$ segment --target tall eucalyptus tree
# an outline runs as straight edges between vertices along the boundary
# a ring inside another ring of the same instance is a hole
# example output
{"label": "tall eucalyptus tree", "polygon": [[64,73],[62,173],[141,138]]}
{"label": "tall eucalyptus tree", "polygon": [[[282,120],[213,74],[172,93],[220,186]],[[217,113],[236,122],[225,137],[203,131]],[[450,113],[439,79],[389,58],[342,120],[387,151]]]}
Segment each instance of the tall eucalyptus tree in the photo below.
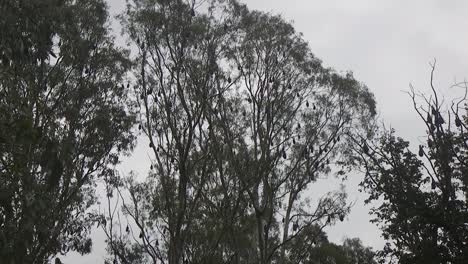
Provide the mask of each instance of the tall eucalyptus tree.
{"label": "tall eucalyptus tree", "polygon": [[119,152],[130,149],[134,136],[129,133],[135,120],[127,100],[127,88],[121,83],[130,65],[127,53],[114,47],[113,40],[109,35],[107,7],[103,1],[40,0],[36,1],[3,1],[0,7],[0,54],[1,58],[0,71],[0,263],[46,263],[55,255],[73,250],[83,253],[89,253],[92,245],[89,235],[92,220],[86,211],[96,200],[94,189],[97,178],[109,172],[118,161]]}
{"label": "tall eucalyptus tree", "polygon": [[113,260],[125,263],[183,263],[270,263],[284,260],[289,255],[286,245],[293,240],[306,228],[315,224],[330,225],[339,219],[343,219],[349,210],[345,193],[340,190],[322,197],[309,204],[308,187],[319,178],[323,178],[335,169],[342,174],[351,163],[346,154],[350,151],[347,138],[356,134],[370,136],[368,123],[375,115],[375,102],[372,94],[349,73],[343,76],[325,67],[310,51],[307,44],[291,25],[278,16],[250,10],[235,1],[193,1],[133,0],[121,18],[131,40],[138,48],[135,89],[140,95],[137,101],[141,111],[141,129],[148,139],[152,157],[151,172],[147,180],[142,183],[127,180],[125,184],[130,195],[128,200],[119,185],[124,212],[132,220],[124,232],[112,232],[108,227],[109,247]]}

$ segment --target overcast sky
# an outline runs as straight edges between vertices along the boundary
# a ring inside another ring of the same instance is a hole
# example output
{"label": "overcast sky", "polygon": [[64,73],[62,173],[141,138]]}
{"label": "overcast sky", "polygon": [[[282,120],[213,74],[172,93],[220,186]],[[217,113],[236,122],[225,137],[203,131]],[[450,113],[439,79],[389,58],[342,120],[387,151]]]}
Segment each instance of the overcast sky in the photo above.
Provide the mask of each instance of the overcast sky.
{"label": "overcast sky", "polygon": [[[451,85],[468,77],[468,19],[466,15],[468,8],[468,1],[458,0],[445,1],[441,0],[382,0],[242,0],[250,8],[280,14],[287,20],[293,22],[296,30],[303,33],[314,54],[323,60],[324,64],[339,71],[353,70],[355,78],[366,84],[375,95],[378,105],[379,113],[386,126],[395,128],[398,134],[412,141],[413,147],[418,145],[424,133],[423,123],[419,120],[413,110],[409,96],[403,92],[408,90],[411,82],[417,91],[429,93],[430,68],[428,63],[437,58],[435,81],[437,88],[448,97],[457,92]],[[346,221],[327,230],[330,240],[341,244],[344,237],[359,237],[365,245],[380,249],[384,243],[377,228],[369,222],[368,208],[363,205],[364,195],[356,190],[363,175],[355,174],[345,183],[349,194],[349,200],[356,203]],[[95,236],[93,254],[83,257],[71,254],[65,259],[65,263],[103,263],[105,252],[103,233],[98,232]],[[149,165],[147,148],[137,148],[133,156],[120,166],[123,173],[132,169],[144,174]],[[122,11],[126,0],[108,0],[112,16]],[[312,192],[327,189],[336,189],[340,181],[334,180],[319,184]],[[118,43],[125,43],[121,38]]]}

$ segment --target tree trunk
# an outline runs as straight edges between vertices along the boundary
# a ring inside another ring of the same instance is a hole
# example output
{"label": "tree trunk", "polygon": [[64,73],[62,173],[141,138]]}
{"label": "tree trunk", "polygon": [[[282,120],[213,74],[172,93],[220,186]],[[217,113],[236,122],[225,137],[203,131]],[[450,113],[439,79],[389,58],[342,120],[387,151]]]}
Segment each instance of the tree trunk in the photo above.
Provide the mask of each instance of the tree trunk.
{"label": "tree trunk", "polygon": [[[284,243],[288,239],[289,235],[289,230],[290,216],[294,199],[292,194],[290,194],[289,197],[288,201],[288,205],[285,217],[283,228],[283,236],[282,243]],[[282,262],[285,262],[286,261],[285,250],[285,245],[283,244],[283,246],[281,248],[281,256]]]}

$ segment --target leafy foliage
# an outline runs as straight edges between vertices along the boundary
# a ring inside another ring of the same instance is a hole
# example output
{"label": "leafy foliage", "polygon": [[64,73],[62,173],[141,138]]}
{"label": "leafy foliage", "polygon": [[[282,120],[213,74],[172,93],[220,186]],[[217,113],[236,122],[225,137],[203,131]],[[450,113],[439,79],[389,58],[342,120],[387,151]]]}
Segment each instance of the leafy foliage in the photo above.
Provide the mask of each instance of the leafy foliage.
{"label": "leafy foliage", "polygon": [[368,123],[375,116],[375,102],[372,94],[349,73],[344,76],[322,66],[321,61],[311,53],[306,43],[291,25],[278,16],[250,10],[235,1],[215,1],[186,3],[182,1],[135,0],[130,2],[121,19],[130,41],[137,46],[135,77],[136,103],[140,110],[140,129],[148,137],[151,154],[151,171],[147,180],[141,183],[130,180],[109,181],[109,188],[117,187],[124,214],[128,217],[129,228],[115,228],[127,224],[112,210],[108,210],[106,220],[110,224],[106,229],[112,261],[130,263],[130,256],[134,249],[145,253],[140,262],[193,263],[271,263],[283,260],[289,255],[285,247],[311,225],[325,226],[344,218],[349,211],[344,191],[339,190],[313,201],[303,194],[314,181],[330,174],[334,166],[347,170],[353,164],[346,153],[351,151],[345,138],[357,134],[371,136]]}
{"label": "leafy foliage", "polygon": [[374,259],[375,254],[371,248],[364,247],[359,239],[345,239],[342,245],[337,245],[328,241],[327,237],[318,225],[307,227],[298,237],[298,238],[288,245],[290,252],[289,261],[285,263],[310,263],[333,264],[374,264],[378,263]]}
{"label": "leafy foliage", "polygon": [[43,0],[39,1],[5,1],[1,3],[0,34],[0,53],[2,61],[0,68],[0,263],[46,263],[51,256],[73,250],[84,254],[90,252],[92,243],[88,235],[92,222],[86,211],[96,200],[94,193],[96,177],[109,172],[118,161],[119,152],[130,149],[134,138],[130,131],[134,121],[126,95],[126,87],[121,83],[130,65],[127,53],[114,47],[112,38],[108,35],[107,8],[103,1],[87,1]]}
{"label": "leafy foliage", "polygon": [[411,93],[416,111],[427,127],[425,144],[420,145],[416,154],[411,151],[409,142],[396,136],[394,130],[383,131],[377,142],[358,142],[361,161],[365,167],[367,175],[361,186],[370,194],[368,202],[383,201],[381,205],[373,209],[375,221],[381,225],[383,237],[388,240],[388,244],[381,253],[382,257],[386,258],[393,263],[463,263],[468,260],[467,242],[468,228],[466,222],[468,218],[467,203],[466,144],[466,117],[462,117],[460,112],[466,111],[459,105],[466,99],[453,103],[450,110],[444,114],[437,93],[433,87],[434,94],[430,99],[426,99],[427,107],[421,107],[417,104],[414,92]]}

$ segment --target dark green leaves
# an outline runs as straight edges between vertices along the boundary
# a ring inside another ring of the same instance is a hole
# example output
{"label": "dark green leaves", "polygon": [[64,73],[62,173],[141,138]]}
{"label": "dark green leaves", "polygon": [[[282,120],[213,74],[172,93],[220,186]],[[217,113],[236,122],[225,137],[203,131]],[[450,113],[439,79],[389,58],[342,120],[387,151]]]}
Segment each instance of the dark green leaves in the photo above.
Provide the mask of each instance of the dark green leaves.
{"label": "dark green leaves", "polygon": [[37,1],[9,1],[8,7],[11,12],[3,12],[0,21],[0,49],[2,61],[0,72],[0,188],[5,193],[0,210],[0,259],[7,263],[43,263],[56,254],[74,250],[86,255],[91,249],[91,241],[88,236],[92,222],[86,212],[95,202],[94,185],[97,177],[117,163],[120,152],[131,150],[134,137],[130,132],[134,119],[125,88],[117,85],[124,79],[130,63],[126,57],[127,53],[114,47],[106,23],[108,16],[104,1],[67,1],[41,0]]}

